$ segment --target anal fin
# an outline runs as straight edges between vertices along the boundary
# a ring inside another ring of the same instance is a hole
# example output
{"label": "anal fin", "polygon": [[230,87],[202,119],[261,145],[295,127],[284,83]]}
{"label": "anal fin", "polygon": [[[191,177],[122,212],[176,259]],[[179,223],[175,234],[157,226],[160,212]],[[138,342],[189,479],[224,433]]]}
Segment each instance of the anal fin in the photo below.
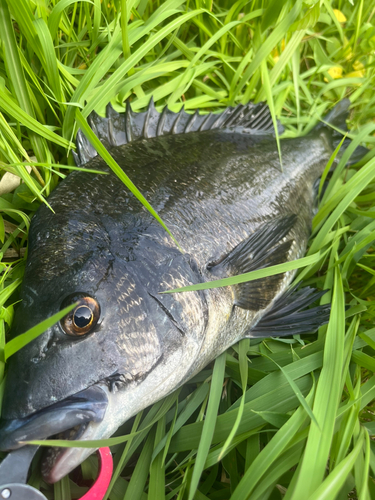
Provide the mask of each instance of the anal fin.
{"label": "anal fin", "polygon": [[294,287],[285,292],[277,299],[272,307],[262,318],[255,327],[250,330],[245,337],[253,338],[277,336],[285,336],[315,332],[321,326],[328,322],[331,308],[330,304],[323,305],[307,309],[306,308],[315,302],[328,291],[319,291],[310,287],[306,287],[298,290]]}
{"label": "anal fin", "polygon": [[[266,223],[233,249],[222,261],[216,264],[212,263],[207,266],[212,273],[219,277],[233,276],[285,262],[288,258],[290,250],[295,240],[286,238],[298,220],[295,213],[287,216],[270,221]],[[233,286],[234,294],[234,305],[244,309],[257,310],[263,309],[271,302],[275,295],[278,287],[285,277],[282,273],[273,276],[239,284]]]}

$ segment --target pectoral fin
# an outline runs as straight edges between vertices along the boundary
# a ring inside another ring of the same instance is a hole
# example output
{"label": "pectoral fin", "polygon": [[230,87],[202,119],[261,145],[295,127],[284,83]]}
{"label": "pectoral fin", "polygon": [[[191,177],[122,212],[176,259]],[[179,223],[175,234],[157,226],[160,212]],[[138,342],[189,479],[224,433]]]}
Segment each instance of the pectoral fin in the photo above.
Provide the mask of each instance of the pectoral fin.
{"label": "pectoral fin", "polygon": [[330,309],[330,304],[318,306],[310,309],[305,309],[315,302],[328,291],[321,291],[308,287],[298,290],[294,287],[285,292],[275,303],[271,309],[262,318],[255,327],[250,330],[246,336],[250,338],[293,335],[313,332],[329,321]]}
{"label": "pectoral fin", "polygon": [[[231,251],[220,263],[208,265],[208,269],[218,277],[231,276],[245,273],[284,262],[288,259],[290,249],[294,241],[286,238],[297,221],[296,214],[292,214],[266,223]],[[235,298],[233,304],[244,309],[257,310],[265,308],[273,298],[278,286],[284,278],[283,274],[276,275],[233,286]]]}

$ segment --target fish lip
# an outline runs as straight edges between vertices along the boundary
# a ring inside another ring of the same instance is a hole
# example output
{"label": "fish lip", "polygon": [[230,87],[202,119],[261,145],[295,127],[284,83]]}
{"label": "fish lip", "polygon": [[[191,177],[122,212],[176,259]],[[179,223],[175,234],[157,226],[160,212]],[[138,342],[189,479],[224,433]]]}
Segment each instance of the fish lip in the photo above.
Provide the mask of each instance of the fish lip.
{"label": "fish lip", "polygon": [[[43,480],[50,484],[52,484],[58,481],[64,477],[79,464],[82,460],[77,460],[77,454],[81,455],[87,451],[88,449],[76,448],[46,447],[42,454],[41,465],[41,472]],[[83,439],[87,429],[87,427],[91,424],[90,423],[81,424],[73,437],[61,436],[62,439],[74,440]],[[64,434],[71,433],[74,429],[68,429]],[[60,435],[55,437],[60,438]]]}
{"label": "fish lip", "polygon": [[[92,422],[101,422],[104,418],[108,404],[108,396],[105,388],[96,384],[61,401],[36,412],[24,418],[11,420],[3,419],[0,426],[0,451],[6,451],[13,450],[21,447],[25,445],[25,441],[42,440],[64,432],[63,439],[79,439],[85,431],[88,425]],[[48,467],[44,467],[45,471],[44,475],[48,476],[48,471],[55,469],[55,462],[49,458]],[[64,454],[65,450],[60,448],[62,452],[56,455]],[[73,435],[69,435],[72,431],[76,431]]]}

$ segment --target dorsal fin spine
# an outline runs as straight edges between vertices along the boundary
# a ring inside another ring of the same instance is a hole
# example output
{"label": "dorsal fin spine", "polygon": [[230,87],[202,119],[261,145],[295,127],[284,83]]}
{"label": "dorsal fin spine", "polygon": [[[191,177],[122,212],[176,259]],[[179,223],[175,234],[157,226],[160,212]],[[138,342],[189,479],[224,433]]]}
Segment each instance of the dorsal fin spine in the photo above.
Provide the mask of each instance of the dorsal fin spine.
{"label": "dorsal fin spine", "polygon": [[199,113],[197,109],[191,116],[184,129],[184,133],[189,133]]}
{"label": "dorsal fin spine", "polygon": [[[246,105],[241,104],[235,107],[228,107],[218,115],[210,113],[206,115],[200,115],[197,109],[192,115],[185,112],[183,107],[178,113],[172,113],[166,106],[161,113],[157,112],[152,97],[145,113],[133,113],[130,102],[127,102],[125,113],[117,113],[111,105],[107,105],[107,117],[103,118],[94,112],[88,118],[89,124],[99,138],[108,146],[119,146],[143,138],[147,139],[168,134],[176,134],[196,132],[201,132],[214,129],[222,129],[230,127],[240,127],[249,134],[254,133],[269,133],[273,131],[273,121],[266,103],[254,104],[250,102]],[[77,153],[75,160],[82,166],[98,154],[80,130],[76,137]],[[279,134],[282,133],[282,128],[279,124]]]}
{"label": "dorsal fin spine", "polygon": [[176,120],[175,120],[171,129],[171,134],[177,134],[177,129],[179,122],[181,119],[183,115],[182,113],[184,112],[184,108],[183,107],[177,115]]}
{"label": "dorsal fin spine", "polygon": [[72,151],[72,154],[76,165],[79,167],[82,165],[82,162],[80,157],[79,154],[74,151]]}
{"label": "dorsal fin spine", "polygon": [[132,140],[131,121],[131,112],[132,112],[130,103],[128,102],[126,106],[125,117],[125,128],[127,140],[127,142],[131,142]]}
{"label": "dorsal fin spine", "polygon": [[240,116],[244,107],[244,106],[240,104],[236,109],[235,107],[234,109],[227,121],[226,126],[230,127],[235,120]]}
{"label": "dorsal fin spine", "polygon": [[212,115],[212,113],[209,113],[203,121],[198,130],[199,131],[206,131],[205,126],[209,121]]}
{"label": "dorsal fin spine", "polygon": [[157,136],[163,135],[163,131],[166,119],[168,109],[167,106],[165,106],[160,116],[160,118],[157,126],[156,135]]}
{"label": "dorsal fin spine", "polygon": [[149,126],[150,116],[154,107],[154,104],[153,97],[151,97],[147,110],[144,123],[143,130],[143,135],[146,139],[150,138],[149,131]]}
{"label": "dorsal fin spine", "polygon": [[232,113],[233,108],[229,107],[228,107],[219,115],[217,120],[214,123],[211,128],[223,128],[223,127],[225,123],[228,118],[228,115],[231,115]]}

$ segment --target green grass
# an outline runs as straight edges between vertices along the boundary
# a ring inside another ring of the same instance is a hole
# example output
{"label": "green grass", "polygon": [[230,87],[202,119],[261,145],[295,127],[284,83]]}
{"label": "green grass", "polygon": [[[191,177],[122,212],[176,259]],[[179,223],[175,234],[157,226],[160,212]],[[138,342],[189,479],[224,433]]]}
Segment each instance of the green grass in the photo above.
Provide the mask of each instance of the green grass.
{"label": "green grass", "polygon": [[[1,283],[0,296],[0,349],[4,346],[25,264],[29,220],[41,203],[48,203],[48,196],[74,165],[71,153],[78,125],[84,129],[84,121],[93,109],[102,114],[108,101],[120,112],[129,97],[134,111],[143,110],[153,96],[159,110],[166,104],[175,112],[184,104],[187,110],[219,111],[232,104],[267,100],[274,119],[279,116],[286,129],[283,138],[306,134],[335,103],[348,96],[352,104],[348,123],[353,143],[332,174],[315,219],[309,251],[296,278],[306,284],[331,290],[321,300],[332,303],[331,321],[316,334],[288,340],[269,339],[236,345],[179,390],[128,422],[112,440],[116,471],[107,498],[165,500],[325,499],[375,498],[375,420],[374,416],[375,380],[375,280],[373,243],[375,239],[375,158],[347,169],[347,156],[359,142],[371,148],[375,141],[374,51],[375,47],[375,1],[355,1],[189,0],[85,0],[0,0],[0,170],[17,175],[22,183],[0,196]],[[37,466],[29,481],[49,498],[68,500],[83,495],[86,484],[73,475],[52,486],[43,483]],[[96,475],[94,455],[81,465],[83,479],[90,481]],[[4,363],[0,360],[0,380],[4,374]],[[17,347],[12,344],[1,359]],[[6,182],[0,179],[0,191]]]}

